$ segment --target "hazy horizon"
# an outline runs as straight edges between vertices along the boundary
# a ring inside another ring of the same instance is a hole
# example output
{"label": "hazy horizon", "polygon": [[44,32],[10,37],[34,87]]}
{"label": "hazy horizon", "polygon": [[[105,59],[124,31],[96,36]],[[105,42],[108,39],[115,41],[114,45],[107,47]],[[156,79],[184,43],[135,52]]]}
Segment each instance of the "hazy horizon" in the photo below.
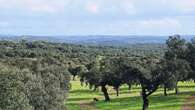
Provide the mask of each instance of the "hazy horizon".
{"label": "hazy horizon", "polygon": [[143,35],[139,34],[135,35],[113,35],[115,34],[111,35],[112,34],[108,35],[110,34],[106,35],[107,34],[103,35],[99,34],[95,35],[96,34],[92,35],[86,35],[88,34],[84,35],[85,34],[81,35],[83,34],[77,35],[41,35],[31,34],[27,35],[26,33],[26,35],[20,34],[0,34],[0,38],[1,37],[5,36],[4,37],[8,36],[13,37],[11,36],[22,37],[22,36],[26,37],[24,36],[29,37],[31,36],[36,37],[40,37],[38,36],[43,37],[71,37],[71,36],[75,37],[73,36],[78,37],[86,37],[84,36],[89,37],[167,37],[177,35],[183,36],[181,37],[195,36],[195,34],[178,34],[164,35]]}

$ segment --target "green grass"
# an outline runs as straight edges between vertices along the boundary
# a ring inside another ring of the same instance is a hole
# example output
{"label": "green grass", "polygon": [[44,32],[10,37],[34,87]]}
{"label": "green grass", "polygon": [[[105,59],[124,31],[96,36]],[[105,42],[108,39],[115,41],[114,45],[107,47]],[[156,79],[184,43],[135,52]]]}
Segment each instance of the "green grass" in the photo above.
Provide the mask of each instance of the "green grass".
{"label": "green grass", "polygon": [[[100,110],[141,110],[142,106],[142,100],[140,96],[140,87],[136,87],[134,85],[130,93],[126,86],[122,86],[120,89],[120,94],[117,98],[115,91],[110,87],[109,88],[109,93],[111,98],[111,102],[103,102],[104,98],[100,90],[98,93],[98,91],[94,92],[87,87],[81,87],[79,81],[72,81],[72,88],[69,94],[66,104],[69,110],[88,110],[85,108],[81,108],[83,107],[79,104],[93,102],[93,98],[95,97],[100,99],[100,101],[95,103],[95,108],[97,108]],[[181,83],[180,81],[179,86],[180,94],[175,96],[174,91],[168,91],[169,96],[164,96],[163,93],[163,89],[161,88],[149,97],[150,104],[149,106],[149,110],[180,110],[182,105],[187,97],[193,94],[195,94],[195,84],[192,82],[185,82]]]}

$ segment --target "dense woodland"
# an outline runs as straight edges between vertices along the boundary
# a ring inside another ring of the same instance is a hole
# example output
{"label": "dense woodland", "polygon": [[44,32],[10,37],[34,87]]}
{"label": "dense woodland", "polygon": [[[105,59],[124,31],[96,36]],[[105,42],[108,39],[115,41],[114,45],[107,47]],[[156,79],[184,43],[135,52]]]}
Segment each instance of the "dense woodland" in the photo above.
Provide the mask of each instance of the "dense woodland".
{"label": "dense woodland", "polygon": [[63,110],[67,108],[65,104],[68,92],[71,88],[70,80],[74,80],[76,75],[78,76],[82,85],[86,85],[93,90],[101,89],[106,101],[112,100],[107,91],[107,86],[112,86],[115,91],[116,89],[116,95],[120,95],[119,88],[124,84],[128,85],[130,91],[132,85],[141,85],[142,90],[141,92],[141,96],[143,100],[143,110],[147,110],[149,106],[149,101],[148,97],[160,87],[164,87],[164,95],[168,95],[166,91],[169,89],[175,89],[175,93],[178,94],[179,90],[177,85],[179,81],[195,80],[195,38],[188,42],[177,35],[174,36],[171,36],[167,39],[166,44],[133,44],[128,47],[100,46],[89,46],[60,43],[55,43],[40,41],[29,42],[22,40],[18,42],[10,41],[0,41],[0,110]]}

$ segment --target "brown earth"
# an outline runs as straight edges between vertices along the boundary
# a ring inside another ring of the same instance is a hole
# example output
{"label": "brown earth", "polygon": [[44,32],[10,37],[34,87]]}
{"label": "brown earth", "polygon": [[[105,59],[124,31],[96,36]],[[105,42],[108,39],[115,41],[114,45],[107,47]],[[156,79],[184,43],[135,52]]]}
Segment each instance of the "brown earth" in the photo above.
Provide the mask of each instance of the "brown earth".
{"label": "brown earth", "polygon": [[186,103],[182,106],[181,110],[195,110],[195,95],[188,97],[185,102]]}
{"label": "brown earth", "polygon": [[96,108],[94,103],[92,102],[90,103],[81,103],[80,106],[81,110],[98,110],[100,109]]}

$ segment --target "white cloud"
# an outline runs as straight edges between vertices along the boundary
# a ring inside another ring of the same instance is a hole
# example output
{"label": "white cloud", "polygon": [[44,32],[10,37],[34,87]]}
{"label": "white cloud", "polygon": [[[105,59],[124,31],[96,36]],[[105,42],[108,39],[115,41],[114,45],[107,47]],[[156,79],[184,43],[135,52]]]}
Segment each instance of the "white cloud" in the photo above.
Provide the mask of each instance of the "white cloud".
{"label": "white cloud", "polygon": [[[23,10],[25,11],[42,12],[53,13],[67,11],[79,12],[83,11],[83,5],[86,12],[86,10],[89,12],[94,14],[101,13],[107,13],[105,14],[114,13],[123,13],[131,15],[137,14],[137,10],[141,10],[141,12],[144,12],[145,10],[159,12],[165,10],[176,11],[184,13],[188,13],[194,11],[195,11],[195,0],[0,0],[0,9],[11,9],[15,11],[19,10],[19,11]],[[77,6],[72,10],[74,6]]]}
{"label": "white cloud", "polygon": [[161,19],[148,20],[138,21],[138,24],[144,26],[144,27],[155,28],[167,28],[165,27],[170,28],[181,28],[182,27],[179,21],[175,19],[165,18]]}
{"label": "white cloud", "polygon": [[176,2],[177,6],[181,11],[188,12],[195,11],[195,0],[177,0]]}
{"label": "white cloud", "polygon": [[166,6],[165,9],[167,7],[172,8],[178,11],[183,12],[188,12],[195,11],[195,0],[161,0],[157,3],[165,6]]}
{"label": "white cloud", "polygon": [[145,32],[145,34],[177,34],[181,32],[182,32],[182,24],[179,20],[175,19],[167,18],[161,18],[163,19],[158,19],[144,20],[136,21],[135,26],[134,24],[134,28],[135,28],[140,31],[137,32],[139,33]]}
{"label": "white cloud", "polygon": [[101,2],[100,0],[95,2],[93,1],[92,3],[91,1],[86,4],[86,10],[90,12],[91,13],[96,14],[100,12],[100,8]]}
{"label": "white cloud", "polygon": [[130,14],[130,15],[135,14],[135,9],[134,5],[133,0],[119,0],[121,1],[117,0],[94,0],[90,1],[88,0],[88,2],[84,3],[87,5],[85,6],[87,11],[94,14],[100,13],[103,14],[101,13],[108,14],[117,14],[121,13]]}
{"label": "white cloud", "polygon": [[[180,20],[179,20],[175,18],[163,18],[161,19],[140,20],[127,20],[115,21],[99,22],[80,22],[78,27],[77,23],[74,24],[76,25],[71,28],[70,29],[74,32],[75,29],[80,31],[79,35],[80,34],[86,33],[95,35],[96,34],[100,34],[117,35],[129,35],[133,34],[142,35],[168,35],[184,33],[183,26],[183,25]],[[85,28],[78,28],[80,27],[87,27]]]}
{"label": "white cloud", "polygon": [[60,12],[64,10],[66,5],[69,3],[69,0],[54,0],[56,1],[52,0],[8,0],[10,1],[6,0],[0,0],[0,8],[7,9],[19,10],[23,10],[27,11],[25,10],[36,12],[44,12],[51,13]]}

